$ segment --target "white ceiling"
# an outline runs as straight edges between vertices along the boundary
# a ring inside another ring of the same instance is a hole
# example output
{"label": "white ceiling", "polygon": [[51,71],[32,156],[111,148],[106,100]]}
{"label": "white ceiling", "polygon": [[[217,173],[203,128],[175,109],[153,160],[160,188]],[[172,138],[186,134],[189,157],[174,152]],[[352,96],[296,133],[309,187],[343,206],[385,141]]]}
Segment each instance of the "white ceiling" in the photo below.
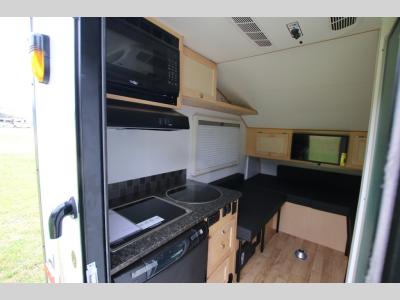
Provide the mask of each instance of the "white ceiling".
{"label": "white ceiling", "polygon": [[[272,43],[271,47],[258,47],[228,18],[159,18],[165,23],[183,35],[185,44],[206,57],[218,63],[218,89],[232,102],[251,106],[258,111],[258,115],[243,117],[249,127],[354,130],[367,130],[369,120],[377,45],[381,18],[357,18],[356,24],[339,32],[333,32],[330,27],[330,17],[323,18],[253,18],[265,33]],[[298,21],[304,34],[302,45],[291,37],[285,25],[294,21]]]}
{"label": "white ceiling", "polygon": [[[314,18],[300,18],[296,17],[288,18],[271,18],[261,17],[253,18],[272,43],[271,47],[259,47],[244,34],[233,22],[231,18],[226,17],[208,18],[203,17],[165,18],[159,18],[163,23],[174,29],[184,36],[184,44],[217,63],[228,61],[294,47],[301,47],[308,44],[341,37],[371,30],[378,29],[380,25],[380,18],[357,18],[357,22],[353,25],[338,32],[332,31],[330,27],[330,17]],[[285,24],[298,21],[304,35],[299,40],[295,40],[291,36]],[[300,40],[304,41],[302,45],[298,44]]]}
{"label": "white ceiling", "polygon": [[218,64],[218,86],[220,90],[227,98],[239,103],[245,103],[258,110],[258,115],[243,117],[249,127],[295,128],[309,129],[367,130],[370,110],[376,53],[378,41],[378,30],[357,35],[287,50],[230,62]]}

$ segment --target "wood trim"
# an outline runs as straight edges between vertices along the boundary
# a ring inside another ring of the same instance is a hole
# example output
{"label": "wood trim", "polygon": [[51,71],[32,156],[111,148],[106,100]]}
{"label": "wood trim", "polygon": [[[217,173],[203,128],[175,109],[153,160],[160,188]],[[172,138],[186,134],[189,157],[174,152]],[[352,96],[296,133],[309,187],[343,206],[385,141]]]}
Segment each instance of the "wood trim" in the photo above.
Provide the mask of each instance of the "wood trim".
{"label": "wood trim", "polygon": [[161,103],[159,103],[152,101],[135,98],[124,96],[107,93],[106,96],[109,99],[134,103],[136,103],[154,106],[175,109],[179,107],[177,106]]}
{"label": "wood trim", "polygon": [[207,65],[209,68],[216,69],[216,63],[206,58],[200,54],[189,48],[185,46],[183,48],[183,54],[188,57],[199,62],[200,63],[204,65]]}
{"label": "wood trim", "polygon": [[224,102],[212,100],[200,99],[197,98],[184,96],[182,99],[182,104],[188,106],[196,107],[213,110],[232,114],[241,115],[255,115],[259,113],[252,108],[248,108]]}
{"label": "wood trim", "polygon": [[356,133],[365,134],[368,132],[366,131],[362,131],[346,130],[326,129],[320,129],[300,128],[295,128],[297,129],[289,128],[285,128],[255,127],[249,127],[249,129],[269,130],[273,131],[277,131],[277,132],[290,130],[294,133],[316,133],[325,134],[323,133],[330,134],[343,134]]}

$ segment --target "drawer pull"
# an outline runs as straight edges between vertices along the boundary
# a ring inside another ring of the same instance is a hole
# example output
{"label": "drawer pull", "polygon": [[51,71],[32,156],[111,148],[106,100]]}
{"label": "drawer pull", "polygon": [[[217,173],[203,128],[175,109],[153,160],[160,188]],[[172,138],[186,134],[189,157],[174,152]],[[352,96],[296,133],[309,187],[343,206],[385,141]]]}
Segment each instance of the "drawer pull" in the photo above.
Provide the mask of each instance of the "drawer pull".
{"label": "drawer pull", "polygon": [[225,248],[225,244],[223,242],[221,245],[222,250],[223,249]]}
{"label": "drawer pull", "polygon": [[223,235],[227,233],[225,232],[227,231],[223,230],[221,232]]}

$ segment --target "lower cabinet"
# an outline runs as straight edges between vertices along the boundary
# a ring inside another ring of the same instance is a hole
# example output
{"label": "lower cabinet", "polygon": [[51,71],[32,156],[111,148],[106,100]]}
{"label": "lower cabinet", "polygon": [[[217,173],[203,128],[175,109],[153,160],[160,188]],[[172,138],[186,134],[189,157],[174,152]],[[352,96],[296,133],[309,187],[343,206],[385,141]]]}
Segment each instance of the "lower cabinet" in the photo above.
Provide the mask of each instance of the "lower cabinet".
{"label": "lower cabinet", "polygon": [[233,274],[231,271],[231,261],[230,257],[227,257],[217,268],[213,273],[208,276],[207,281],[209,283],[227,283],[229,280],[229,274]]}
{"label": "lower cabinet", "polygon": [[[207,268],[207,282],[220,283],[227,283],[235,277],[235,256],[237,248],[236,231],[237,223],[237,209],[233,210],[236,211],[234,214],[230,212],[223,216],[223,208],[220,211],[220,217],[219,221],[210,226],[209,231],[208,261]],[[236,201],[231,205],[237,205]]]}

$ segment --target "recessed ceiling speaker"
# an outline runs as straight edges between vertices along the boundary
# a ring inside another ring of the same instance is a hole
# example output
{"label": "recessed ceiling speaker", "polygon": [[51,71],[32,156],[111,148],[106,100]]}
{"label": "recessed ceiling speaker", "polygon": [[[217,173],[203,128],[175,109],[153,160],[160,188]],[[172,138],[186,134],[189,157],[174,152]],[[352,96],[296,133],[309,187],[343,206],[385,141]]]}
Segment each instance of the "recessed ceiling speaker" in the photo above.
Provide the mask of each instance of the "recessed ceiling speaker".
{"label": "recessed ceiling speaker", "polygon": [[299,249],[301,248],[297,249],[294,253],[294,256],[299,260],[303,261],[307,260],[308,256],[304,249]]}

